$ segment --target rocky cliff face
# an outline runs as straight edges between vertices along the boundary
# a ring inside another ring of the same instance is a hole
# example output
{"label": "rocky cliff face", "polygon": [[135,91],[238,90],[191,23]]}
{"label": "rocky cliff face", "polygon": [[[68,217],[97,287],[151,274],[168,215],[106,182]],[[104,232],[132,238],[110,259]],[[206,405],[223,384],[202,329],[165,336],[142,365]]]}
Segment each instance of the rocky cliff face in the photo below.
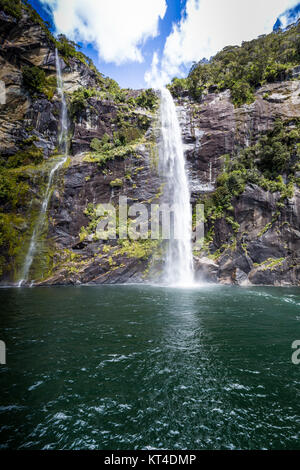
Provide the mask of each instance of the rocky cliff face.
{"label": "rocky cliff face", "polygon": [[210,92],[199,101],[192,101],[187,96],[178,100],[178,108],[181,119],[182,133],[186,148],[186,156],[190,166],[191,179],[193,192],[201,191],[201,185],[207,185],[216,180],[217,176],[223,168],[224,163],[220,157],[225,154],[231,154],[239,147],[243,148],[253,144],[268,130],[272,129],[276,119],[286,120],[295,118],[299,118],[300,108],[300,80],[294,80],[265,85],[256,91],[254,103],[235,108],[231,100],[229,91],[218,93]]}
{"label": "rocky cliff face", "polygon": [[[289,197],[282,197],[280,191],[268,191],[256,184],[248,183],[240,194],[232,199],[232,216],[229,222],[224,214],[216,219],[212,236],[210,242],[195,259],[199,277],[209,278],[213,281],[229,284],[235,283],[243,285],[257,284],[283,285],[287,284],[300,285],[300,224],[299,220],[300,202],[300,194],[299,185],[294,184]],[[207,94],[199,103],[183,97],[178,100],[182,130],[189,170],[193,201],[205,201],[217,188],[216,179],[224,170],[224,155],[233,156],[237,149],[246,148],[256,143],[262,135],[274,128],[275,121],[288,122],[293,129],[300,114],[300,80],[294,80],[265,85],[256,92],[254,103],[237,108],[232,105],[229,92]],[[206,226],[206,234],[211,227],[212,222],[208,218]]]}
{"label": "rocky cliff face", "polygon": [[[147,206],[160,200],[163,190],[158,172],[157,129],[158,99],[142,91],[122,90],[95,70],[92,65],[76,55],[65,56],[60,53],[70,122],[70,146],[68,162],[56,178],[49,206],[47,224],[39,237],[37,251],[29,276],[41,284],[124,282],[146,280],[153,268],[159,273],[162,247],[156,240],[98,240],[97,226],[100,221],[99,204],[107,203],[117,208],[119,196],[128,197],[128,203],[143,202]],[[0,106],[0,139],[1,173],[0,177],[1,229],[0,245],[2,284],[16,282],[42,201],[50,170],[58,159],[60,150],[58,143],[60,103],[56,90],[55,43],[41,24],[26,10],[18,20],[0,10],[0,78],[6,86],[6,104]],[[285,195],[278,186],[271,190],[257,181],[247,182],[239,192],[233,192],[230,211],[211,211],[206,220],[206,239],[203,249],[195,254],[195,269],[199,279],[231,284],[300,284],[300,192],[296,179]],[[226,163],[240,149],[251,147],[268,131],[274,128],[275,120],[288,121],[293,129],[293,119],[300,118],[300,81],[295,80],[265,85],[258,90],[254,104],[234,108],[228,91],[220,93],[210,92],[197,102],[183,95],[177,100],[188,167],[193,203],[202,202],[211,208],[217,188],[217,177],[223,174]],[[24,82],[24,67],[37,67],[45,73],[44,87],[35,92],[30,91]]]}
{"label": "rocky cliff face", "polygon": [[[145,240],[122,244],[113,239],[103,243],[97,239],[96,230],[101,217],[97,215],[97,207],[101,204],[109,203],[116,206],[120,195],[128,197],[128,203],[141,202],[148,204],[160,198],[161,186],[157,171],[157,156],[155,146],[155,94],[141,91],[122,90],[111,80],[96,72],[92,65],[75,56],[65,57],[61,55],[60,59],[69,111],[70,141],[68,162],[56,178],[48,212],[48,223],[38,239],[36,254],[30,273],[30,279],[45,283],[122,282],[142,276],[146,269],[151,256],[157,247],[157,243]],[[55,44],[44,28],[31,17],[30,12],[24,11],[19,21],[0,10],[0,78],[6,85],[6,103],[0,106],[1,169],[0,196],[2,205],[1,220],[1,260],[2,282],[6,284],[17,281],[41,205],[50,172],[59,157],[59,118],[61,105],[56,89]],[[24,67],[36,67],[45,72],[46,79],[42,90],[28,90],[24,82]],[[16,198],[11,197],[11,190],[16,190]],[[96,147],[90,148],[93,141]]]}

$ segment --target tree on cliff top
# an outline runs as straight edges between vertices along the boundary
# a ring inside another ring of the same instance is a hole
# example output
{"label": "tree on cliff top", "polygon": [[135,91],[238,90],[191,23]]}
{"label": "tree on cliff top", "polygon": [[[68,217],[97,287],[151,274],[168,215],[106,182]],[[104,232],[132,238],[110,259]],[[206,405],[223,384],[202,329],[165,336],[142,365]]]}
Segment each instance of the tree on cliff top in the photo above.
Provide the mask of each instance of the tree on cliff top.
{"label": "tree on cliff top", "polygon": [[220,91],[227,89],[231,90],[232,100],[236,106],[253,101],[255,89],[265,83],[283,80],[291,78],[291,69],[300,63],[300,21],[285,30],[278,30],[267,35],[263,35],[251,41],[243,42],[241,46],[228,46],[214,56],[209,63],[203,63],[203,60],[193,65],[186,80],[174,78],[169,88],[175,95],[186,89],[192,97],[196,99],[200,98],[204,92],[213,86]]}

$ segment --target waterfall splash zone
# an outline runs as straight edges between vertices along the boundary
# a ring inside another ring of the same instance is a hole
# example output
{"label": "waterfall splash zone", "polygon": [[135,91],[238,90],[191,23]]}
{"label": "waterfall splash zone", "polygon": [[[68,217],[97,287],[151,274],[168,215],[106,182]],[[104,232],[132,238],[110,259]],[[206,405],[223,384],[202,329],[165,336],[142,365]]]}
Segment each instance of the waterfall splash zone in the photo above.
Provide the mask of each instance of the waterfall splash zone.
{"label": "waterfall splash zone", "polygon": [[161,105],[160,109],[161,131],[161,138],[159,152],[159,161],[161,173],[163,176],[165,184],[164,189],[164,196],[168,203],[177,208],[174,212],[174,232],[176,236],[172,236],[168,243],[164,272],[164,281],[167,285],[176,286],[192,286],[194,283],[193,262],[192,245],[191,239],[192,233],[192,216],[190,202],[190,194],[182,142],[180,127],[175,105],[171,93],[165,88],[161,88]]}
{"label": "waterfall splash zone", "polygon": [[41,233],[43,229],[52,192],[52,184],[59,169],[63,166],[67,159],[68,151],[68,123],[67,108],[63,88],[63,83],[60,62],[57,49],[56,49],[55,54],[56,60],[57,82],[57,89],[61,102],[61,115],[60,122],[59,145],[63,152],[63,157],[59,159],[51,170],[49,175],[48,182],[41,208],[31,238],[28,251],[26,255],[24,264],[21,270],[20,279],[17,286],[20,287],[25,283],[27,283],[33,261],[37,251],[37,242],[39,234]]}

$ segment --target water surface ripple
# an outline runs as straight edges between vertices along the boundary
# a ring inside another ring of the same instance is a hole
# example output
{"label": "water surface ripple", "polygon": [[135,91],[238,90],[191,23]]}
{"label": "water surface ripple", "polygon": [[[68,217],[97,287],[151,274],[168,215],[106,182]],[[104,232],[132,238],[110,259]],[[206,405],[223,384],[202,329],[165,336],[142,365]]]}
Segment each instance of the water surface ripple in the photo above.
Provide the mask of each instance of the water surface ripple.
{"label": "water surface ripple", "polygon": [[81,287],[1,289],[0,338],[7,344],[7,365],[0,368],[0,448],[39,449],[299,449],[299,407],[300,365],[292,365],[292,341],[300,338],[300,288],[259,288],[205,287],[191,290],[141,286],[104,286],[100,287]]}

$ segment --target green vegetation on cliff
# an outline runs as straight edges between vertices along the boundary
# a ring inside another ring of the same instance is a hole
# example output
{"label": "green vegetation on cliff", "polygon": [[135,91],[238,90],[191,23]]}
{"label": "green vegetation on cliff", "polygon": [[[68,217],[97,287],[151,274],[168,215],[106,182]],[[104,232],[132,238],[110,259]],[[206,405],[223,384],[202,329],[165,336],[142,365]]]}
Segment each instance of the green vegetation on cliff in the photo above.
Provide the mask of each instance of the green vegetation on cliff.
{"label": "green vegetation on cliff", "polygon": [[[15,279],[24,260],[32,232],[39,214],[43,196],[47,185],[49,172],[53,166],[53,159],[51,158],[46,161],[34,162],[21,158],[21,156],[19,161],[15,156],[21,154],[27,158],[32,154],[26,150],[19,152],[6,161],[2,159],[0,167],[0,276],[8,273],[11,280]],[[50,262],[50,258],[49,250],[51,249],[50,242],[47,238],[47,231],[48,221],[45,221],[44,228],[45,233],[41,234],[39,242],[44,245],[41,256],[37,257],[33,266],[34,271],[37,279],[42,278],[47,269]]]}
{"label": "green vegetation on cliff", "polygon": [[277,120],[273,128],[264,135],[262,135],[256,145],[247,147],[238,154],[236,160],[231,163],[238,169],[243,167],[248,170],[247,175],[253,182],[257,182],[257,169],[262,173],[265,178],[273,180],[284,173],[288,179],[293,180],[296,172],[299,168],[300,156],[300,118],[283,121]]}
{"label": "green vegetation on cliff", "polygon": [[103,90],[100,88],[85,88],[81,87],[75,91],[70,95],[70,110],[73,120],[78,122],[83,115],[89,118],[101,119],[101,114],[103,111],[103,106],[107,107],[109,112],[109,121],[105,121],[104,125],[107,130],[100,138],[93,138],[89,146],[94,153],[86,155],[85,160],[97,162],[102,165],[107,161],[116,158],[124,158],[135,153],[135,145],[143,141],[146,131],[150,128],[152,115],[158,105],[158,96],[151,90],[143,90],[138,95],[134,95],[131,91],[114,87],[108,90]]}
{"label": "green vegetation on cliff", "polygon": [[7,14],[17,19],[20,19],[22,15],[22,4],[21,0],[0,0],[0,8]]}
{"label": "green vegetation on cliff", "polygon": [[46,96],[48,100],[52,100],[53,97],[57,88],[57,81],[56,74],[47,76],[44,70],[37,66],[31,66],[25,65],[22,69],[23,86],[30,94],[33,98],[38,96],[42,94]]}
{"label": "green vegetation on cliff", "polygon": [[33,66],[24,66],[22,70],[23,80],[23,84],[31,93],[38,92],[42,93],[46,83],[46,76],[45,71],[40,68],[41,67]]}
{"label": "green vegetation on cliff", "polygon": [[24,204],[24,200],[28,192],[29,188],[28,184],[26,181],[25,177],[20,174],[20,173],[13,170],[7,170],[1,169],[0,174],[0,202],[1,206],[6,206],[6,209],[10,209]]}
{"label": "green vegetation on cliff", "polygon": [[[43,151],[35,145],[33,143],[34,140],[28,139],[27,142],[23,141],[20,145],[21,149],[12,155],[10,156],[4,156],[6,157],[0,155],[0,175],[3,169],[8,168],[8,169],[17,168],[21,166],[32,165],[37,165],[43,161]],[[34,139],[34,135],[32,138]]]}
{"label": "green vegetation on cliff", "polygon": [[[0,277],[6,272],[12,270],[14,266],[14,262],[13,261],[19,252],[22,248],[23,239],[21,235],[23,227],[26,222],[24,217],[20,215],[11,213],[4,213],[0,212],[0,243],[1,253],[3,253],[0,257]],[[3,255],[5,252],[5,256]]]}
{"label": "green vegetation on cliff", "polygon": [[300,180],[297,176],[300,170],[300,119],[292,119],[284,121],[277,120],[273,129],[261,136],[256,144],[236,151],[233,155],[226,155],[222,156],[224,166],[223,171],[217,179],[215,191],[200,198],[198,202],[204,204],[205,210],[205,219],[209,227],[206,237],[208,241],[212,241],[214,234],[214,225],[216,220],[223,218],[232,226],[233,232],[238,232],[239,226],[233,216],[234,209],[233,205],[234,199],[243,193],[247,184],[255,184],[270,192],[279,192],[280,196],[277,206],[277,211],[273,216],[272,222],[265,230],[277,220],[286,199],[293,196],[295,183],[300,185]]}
{"label": "green vegetation on cliff", "polygon": [[[118,121],[126,117],[129,118],[132,111],[139,107],[143,108],[152,112],[156,110],[158,105],[158,97],[152,89],[142,90],[135,99],[129,90],[120,88],[118,84],[113,79],[105,78],[102,83],[98,83],[98,88],[89,88],[81,87],[74,91],[70,96],[71,109],[70,110],[72,117],[76,119],[86,108],[92,108],[93,106],[89,99],[92,98],[96,98],[100,100],[106,100],[120,106],[119,108]],[[139,117],[139,126],[147,130],[149,126],[149,118],[144,115]]]}
{"label": "green vegetation on cliff", "polygon": [[136,105],[137,105],[143,108],[150,109],[151,111],[155,110],[158,104],[158,100],[157,96],[153,90],[151,89],[146,89],[148,90],[143,90],[137,97],[135,100]]}
{"label": "green vegetation on cliff", "polygon": [[237,106],[247,103],[251,103],[254,99],[254,90],[265,83],[291,78],[291,71],[293,67],[300,64],[300,22],[290,27],[285,31],[277,30],[268,35],[263,35],[254,40],[242,43],[241,47],[237,46],[227,46],[207,63],[202,61],[193,65],[186,79],[174,78],[169,88],[176,97],[185,92],[195,99],[199,99],[205,93],[210,90],[222,91],[226,89],[230,89],[233,103]]}

